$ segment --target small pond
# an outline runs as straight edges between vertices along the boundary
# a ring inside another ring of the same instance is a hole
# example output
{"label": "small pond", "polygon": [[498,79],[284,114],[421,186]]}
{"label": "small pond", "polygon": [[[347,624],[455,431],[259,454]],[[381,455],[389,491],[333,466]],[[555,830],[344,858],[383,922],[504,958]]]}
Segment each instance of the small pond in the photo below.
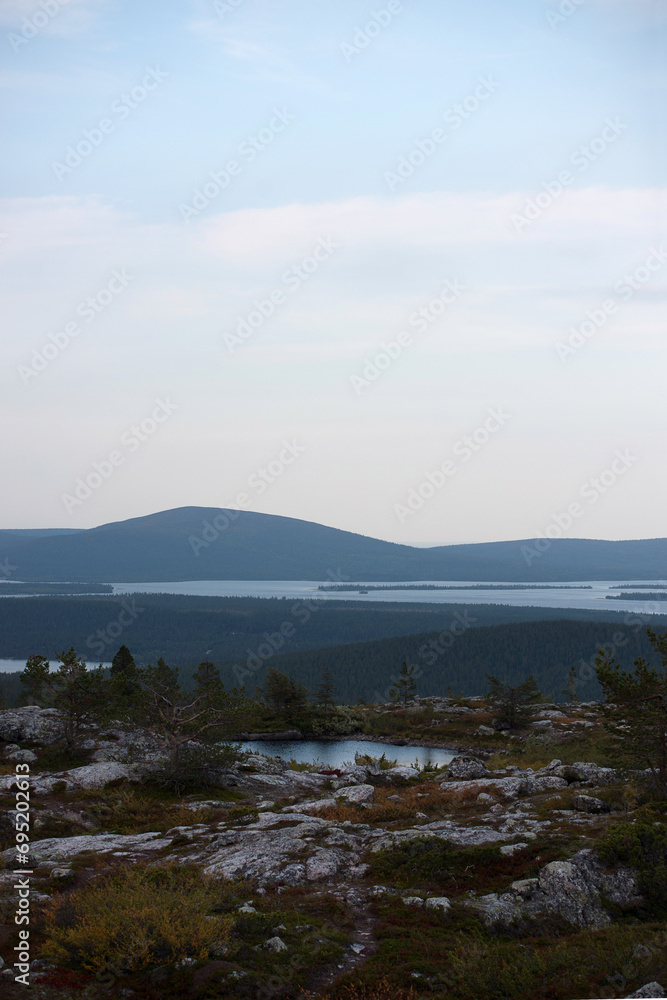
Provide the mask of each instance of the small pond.
{"label": "small pond", "polygon": [[429,763],[439,766],[449,763],[455,755],[451,751],[419,746],[397,746],[378,742],[351,740],[336,741],[306,741],[274,740],[248,741],[241,744],[243,750],[268,756],[279,756],[286,760],[294,759],[298,762],[314,763],[318,762],[328,769],[338,769],[345,763],[354,763],[356,753],[378,757],[384,753],[389,760],[395,760],[402,765],[414,765],[416,759],[420,767]]}

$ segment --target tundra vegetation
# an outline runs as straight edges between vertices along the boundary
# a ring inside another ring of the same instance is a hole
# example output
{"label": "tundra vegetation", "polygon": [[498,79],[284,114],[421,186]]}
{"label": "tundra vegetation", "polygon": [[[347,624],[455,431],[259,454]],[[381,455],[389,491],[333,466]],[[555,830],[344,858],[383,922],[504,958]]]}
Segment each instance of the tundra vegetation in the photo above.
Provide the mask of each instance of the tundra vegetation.
{"label": "tundra vegetation", "polygon": [[[272,998],[326,1000],[467,1000],[471,997],[517,1000],[627,997],[651,983],[647,997],[667,994],[667,800],[664,775],[666,636],[648,632],[657,666],[642,658],[625,671],[601,648],[596,667],[605,702],[547,702],[531,675],[510,683],[491,674],[485,696],[417,696],[418,677],[409,661],[388,664],[397,676],[393,699],[354,707],[336,704],[336,673],[324,668],[313,695],[301,683],[273,666],[253,695],[224,685],[214,664],[204,660],[187,685],[164,660],[144,667],[122,646],[109,671],[89,669],[73,648],[62,653],[54,671],[43,657],[30,657],[23,675],[26,705],[0,711],[0,910],[0,991],[12,1000],[26,989],[14,981],[16,851],[15,796],[19,763],[30,768],[30,994],[43,1000]],[[240,751],[238,740],[244,732],[271,734],[289,729],[309,735],[348,735],[387,742],[382,758],[362,754],[335,770]],[[391,744],[425,744],[450,748],[453,758],[447,766],[397,766]]]}

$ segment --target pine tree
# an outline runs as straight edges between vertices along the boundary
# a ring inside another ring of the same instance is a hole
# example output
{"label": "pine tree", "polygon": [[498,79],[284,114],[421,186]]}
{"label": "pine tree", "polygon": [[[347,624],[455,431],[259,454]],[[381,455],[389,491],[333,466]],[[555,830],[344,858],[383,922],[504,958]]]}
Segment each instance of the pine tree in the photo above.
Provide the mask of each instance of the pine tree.
{"label": "pine tree", "polygon": [[138,671],[138,689],[132,705],[126,709],[126,719],[153,737],[160,747],[169,754],[170,765],[175,764],[181,748],[191,743],[216,743],[230,737],[247,710],[247,700],[237,690],[227,691],[220,679],[218,669],[208,661],[201,663],[194,676],[195,688],[190,692],[183,691],[179,683],[177,670],[169,666],[161,657],[155,666],[150,665]]}
{"label": "pine tree", "polygon": [[261,693],[265,701],[274,712],[285,717],[290,720],[304,711],[307,703],[308,692],[305,686],[295,681],[284,673],[273,668],[269,668],[266,674],[264,687]]}
{"label": "pine tree", "polygon": [[577,672],[576,667],[572,665],[567,676],[566,687],[562,693],[566,695],[570,704],[577,704],[578,700],[576,692],[577,686]]}
{"label": "pine tree", "polygon": [[398,678],[397,677],[390,692],[390,701],[401,702],[405,711],[408,701],[412,699],[416,693],[416,682],[414,678],[414,665],[407,666],[407,661],[403,661]]}
{"label": "pine tree", "polygon": [[332,712],[335,707],[335,687],[333,677],[328,666],[325,666],[321,676],[320,683],[315,693],[315,702],[327,716]]}
{"label": "pine tree", "polygon": [[72,648],[58,654],[59,668],[52,673],[48,659],[42,655],[34,655],[29,658],[19,678],[31,700],[46,707],[56,708],[60,714],[61,733],[69,750],[75,746],[83,728],[88,724],[97,721],[103,716],[109,697],[109,686],[102,667],[89,671],[86,663]]}
{"label": "pine tree", "polygon": [[607,738],[619,761],[629,766],[650,770],[655,791],[661,797],[667,797],[667,632],[661,635],[648,628],[647,632],[650,643],[660,658],[661,668],[654,668],[642,657],[635,659],[633,673],[624,672],[603,647],[599,649],[596,658],[596,675],[605,696],[603,708]]}

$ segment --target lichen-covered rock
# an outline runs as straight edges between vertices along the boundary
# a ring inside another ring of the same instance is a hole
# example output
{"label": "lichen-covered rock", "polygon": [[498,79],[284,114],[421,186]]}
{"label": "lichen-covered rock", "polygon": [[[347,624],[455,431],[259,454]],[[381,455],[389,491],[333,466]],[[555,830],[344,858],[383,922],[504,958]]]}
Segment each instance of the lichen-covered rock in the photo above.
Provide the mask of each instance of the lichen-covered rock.
{"label": "lichen-covered rock", "polygon": [[[56,785],[68,790],[95,790],[102,789],[111,782],[123,780],[136,780],[138,776],[135,770],[115,762],[102,763],[87,765],[67,771],[47,774],[43,773],[29,775],[30,786],[33,792],[40,794],[51,793]],[[9,792],[16,779],[15,775],[0,776],[0,792]]]}
{"label": "lichen-covered rock", "polygon": [[451,901],[446,897],[431,897],[426,899],[425,904],[426,908],[438,911],[444,913],[451,909]]}
{"label": "lichen-covered rock", "polygon": [[133,772],[125,765],[111,761],[89,764],[63,773],[63,777],[75,787],[85,790],[95,790],[102,789],[111,782],[123,780],[131,780]]}
{"label": "lichen-covered rock", "polygon": [[[164,838],[158,831],[140,834],[126,835],[106,834],[88,835],[60,838],[51,838],[30,843],[30,858],[39,864],[51,862],[63,861],[84,853],[98,854],[112,852],[117,856],[135,855],[139,852],[160,850],[170,846],[171,840]],[[6,863],[13,860],[17,851],[11,847],[0,855]]]}
{"label": "lichen-covered rock", "polygon": [[606,813],[610,811],[611,807],[608,803],[595,797],[586,795],[578,795],[573,798],[572,803],[572,808],[577,811],[592,814]]}
{"label": "lichen-covered rock", "polygon": [[515,881],[511,883],[510,890],[523,899],[529,899],[534,892],[538,889],[538,878],[529,878]]}
{"label": "lichen-covered rock", "polygon": [[464,901],[463,905],[473,910],[487,929],[492,930],[504,930],[509,929],[519,923],[522,917],[522,911],[514,896],[507,894],[500,896],[495,892],[478,898]]}
{"label": "lichen-covered rock", "polygon": [[643,1000],[654,1000],[667,997],[667,993],[660,983],[655,981],[646,984],[636,991],[629,995],[625,1000],[633,1000],[636,998]]}
{"label": "lichen-covered rock", "polygon": [[469,780],[483,778],[487,773],[485,765],[479,760],[473,757],[463,755],[452,758],[446,773],[447,778],[458,780]]}
{"label": "lichen-covered rock", "polygon": [[287,952],[288,947],[285,943],[278,935],[264,942],[264,948],[275,953]]}
{"label": "lichen-covered rock", "polygon": [[474,735],[478,737],[488,737],[495,736],[496,730],[484,724],[482,724],[475,730]]}
{"label": "lichen-covered rock", "polygon": [[485,827],[463,826],[454,821],[444,820],[434,822],[412,829],[393,831],[373,831],[371,835],[370,849],[373,853],[386,848],[390,848],[415,838],[436,837],[463,846],[476,846],[482,844],[496,843],[504,841],[507,837],[496,830]]}
{"label": "lichen-covered rock", "polygon": [[306,876],[309,881],[318,881],[336,875],[340,867],[340,860],[338,854],[332,850],[320,850],[310,857],[306,864]]}
{"label": "lichen-covered rock", "polygon": [[[500,853],[504,856],[510,856],[510,857],[529,846],[526,842],[519,842],[514,844],[504,845],[500,847]],[[523,834],[527,836],[531,834]]]}
{"label": "lichen-covered rock", "polygon": [[373,768],[363,765],[356,765],[348,764],[342,769],[341,776],[341,784],[363,784],[367,783],[370,774],[379,771],[378,767]]}
{"label": "lichen-covered rock", "polygon": [[527,777],[525,787],[526,794],[535,794],[550,790],[561,789],[567,787],[568,783],[564,778],[554,775],[542,775],[538,774]]}
{"label": "lichen-covered rock", "polygon": [[551,912],[561,917],[571,924],[592,929],[600,929],[610,924],[610,916],[601,909],[599,892],[588,883],[580,869],[571,862],[557,861],[548,864],[540,871],[538,887],[546,896],[546,908]]}
{"label": "lichen-covered rock", "polygon": [[32,763],[38,760],[37,754],[27,749],[17,749],[5,754],[5,759],[17,763]]}
{"label": "lichen-covered rock", "polygon": [[596,764],[588,762],[577,762],[554,769],[557,775],[564,778],[570,783],[579,782],[592,786],[602,786],[617,783],[620,779],[618,772],[611,768],[601,767]]}
{"label": "lichen-covered rock", "polygon": [[330,877],[341,872],[343,877],[348,876],[359,862],[360,841],[351,836],[346,850],[333,846],[324,848],[310,843],[318,834],[327,833],[331,823],[304,815],[304,821],[290,827],[275,828],[276,824],[285,820],[288,815],[262,813],[255,824],[240,830],[228,831],[235,835],[233,843],[225,843],[221,837],[215,837],[207,843],[196,844],[194,851],[181,860],[202,865],[205,873],[225,879],[253,879],[261,886],[283,884],[293,886]]}
{"label": "lichen-covered rock", "polygon": [[623,910],[632,910],[642,905],[644,901],[639,889],[637,870],[631,867],[620,865],[609,871],[602,867],[594,851],[590,849],[582,849],[574,855],[572,861],[583,874],[589,884],[611,903]]}
{"label": "lichen-covered rock", "polygon": [[527,789],[527,779],[523,776],[510,776],[508,777],[489,777],[464,781],[458,780],[445,781],[440,784],[440,788],[444,791],[459,791],[465,789],[475,789],[479,791],[489,791],[498,792],[506,799],[511,800],[516,799],[518,795]]}
{"label": "lichen-covered rock", "polygon": [[9,710],[0,711],[0,741],[18,743],[27,739],[36,739],[46,742],[52,742],[58,735],[60,724],[60,716],[56,709],[43,709],[38,706],[25,706]]}
{"label": "lichen-covered rock", "polygon": [[353,804],[365,804],[372,801],[375,791],[374,786],[369,784],[354,785],[342,787],[335,792],[335,798],[341,798]]}
{"label": "lichen-covered rock", "polygon": [[419,773],[418,769],[408,766],[401,765],[380,772],[383,778],[392,782],[398,782],[407,781],[419,777]]}

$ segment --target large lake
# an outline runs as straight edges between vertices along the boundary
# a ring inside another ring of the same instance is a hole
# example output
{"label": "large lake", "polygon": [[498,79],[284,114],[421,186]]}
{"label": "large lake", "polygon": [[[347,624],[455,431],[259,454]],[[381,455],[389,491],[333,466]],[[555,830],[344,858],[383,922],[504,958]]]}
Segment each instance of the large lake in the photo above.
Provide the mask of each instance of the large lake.
{"label": "large lake", "polygon": [[[506,589],[499,583],[450,581],[420,581],[421,584],[453,588],[445,590],[394,589],[371,591],[367,593],[319,591],[320,581],[193,581],[161,583],[113,583],[114,594],[141,593],[162,593],[194,596],[284,598],[291,600],[330,600],[420,603],[488,604],[615,611],[632,611],[639,613],[667,614],[667,601],[606,600],[607,595],[619,594],[618,587],[627,584],[632,588],[649,584],[653,592],[666,592],[667,581],[633,581],[618,579],[610,581],[590,581],[542,585],[548,589],[531,588],[527,583],[522,590],[520,584],[508,584]],[[359,582],[360,591],[369,586],[391,586],[384,583],[371,582]],[[397,583],[397,587],[416,587],[415,582]],[[483,589],[464,589],[472,587]]]}
{"label": "large lake", "polygon": [[[26,664],[26,659],[19,660],[17,659],[0,659],[0,673],[8,672],[24,671]],[[50,661],[51,670],[57,669],[58,663],[57,657],[53,657]],[[99,661],[89,662],[86,664],[90,669],[94,669],[100,665]],[[102,666],[107,667],[111,666],[111,662],[103,662]]]}
{"label": "large lake", "polygon": [[298,762],[311,763],[319,762],[328,769],[340,768],[344,763],[355,763],[355,753],[379,757],[384,753],[389,760],[396,760],[398,764],[414,765],[416,760],[420,768],[429,763],[437,765],[448,764],[453,758],[454,754],[447,750],[417,746],[400,746],[368,741],[343,740],[332,742],[308,741],[263,741],[243,742],[241,745],[244,750],[269,756],[279,756],[288,761],[292,759]]}

